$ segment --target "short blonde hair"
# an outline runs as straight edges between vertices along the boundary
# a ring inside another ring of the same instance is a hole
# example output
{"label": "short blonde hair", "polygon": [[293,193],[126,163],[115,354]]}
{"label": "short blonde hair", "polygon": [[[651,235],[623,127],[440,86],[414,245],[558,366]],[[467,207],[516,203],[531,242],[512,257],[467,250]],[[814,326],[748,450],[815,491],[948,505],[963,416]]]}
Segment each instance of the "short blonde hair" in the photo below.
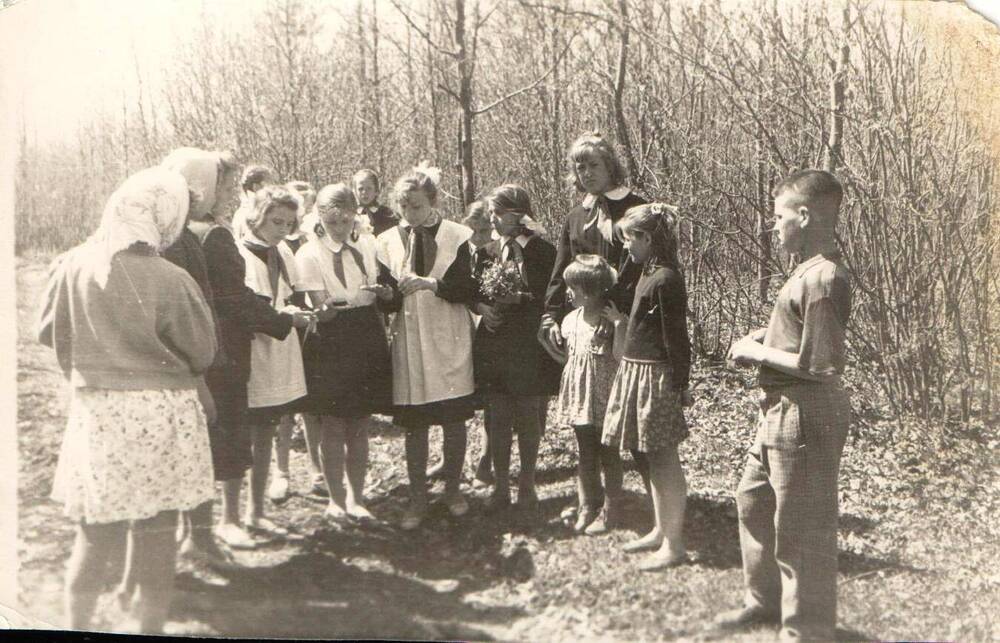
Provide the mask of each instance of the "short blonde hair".
{"label": "short blonde hair", "polygon": [[264,224],[268,215],[277,207],[286,207],[297,213],[299,207],[297,198],[284,187],[276,186],[266,186],[255,192],[253,196],[252,207],[249,211],[246,218],[246,224],[249,229],[255,232]]}
{"label": "short blonde hair", "polygon": [[563,276],[567,287],[579,288],[589,295],[594,296],[606,296],[610,290],[617,282],[617,272],[602,256],[591,254],[580,254],[564,269]]}

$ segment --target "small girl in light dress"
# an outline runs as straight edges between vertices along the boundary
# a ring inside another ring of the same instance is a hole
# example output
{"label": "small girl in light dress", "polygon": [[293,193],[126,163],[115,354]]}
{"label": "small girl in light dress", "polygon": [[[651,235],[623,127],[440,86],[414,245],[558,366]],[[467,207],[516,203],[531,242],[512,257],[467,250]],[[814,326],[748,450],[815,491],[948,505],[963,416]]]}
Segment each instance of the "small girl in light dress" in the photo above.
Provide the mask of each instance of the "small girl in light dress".
{"label": "small girl in light dress", "polygon": [[[609,303],[608,294],[616,283],[617,274],[604,258],[597,255],[578,255],[562,274],[575,308],[561,321],[561,333],[566,343],[565,366],[562,377],[558,405],[558,411],[561,423],[572,427],[576,436],[579,454],[578,469],[579,506],[574,531],[594,535],[603,533],[619,519],[623,475],[622,465],[617,447],[601,445],[601,434],[612,382],[618,367],[617,357],[613,353],[612,338],[598,334],[602,319],[607,319],[613,303]],[[615,333],[624,333],[624,328],[616,328]],[[604,487],[601,483],[602,470],[604,475]]]}

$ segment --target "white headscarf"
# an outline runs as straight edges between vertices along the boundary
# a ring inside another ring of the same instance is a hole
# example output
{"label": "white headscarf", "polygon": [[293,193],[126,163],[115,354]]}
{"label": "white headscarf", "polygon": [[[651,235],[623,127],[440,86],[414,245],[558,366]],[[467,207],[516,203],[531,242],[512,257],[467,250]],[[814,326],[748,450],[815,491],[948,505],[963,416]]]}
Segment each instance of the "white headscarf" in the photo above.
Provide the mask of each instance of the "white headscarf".
{"label": "white headscarf", "polygon": [[220,156],[218,152],[212,152],[190,147],[183,147],[174,150],[165,157],[161,164],[162,167],[179,172],[186,180],[193,197],[190,209],[194,219],[201,220],[211,211],[215,204],[219,170]]}
{"label": "white headscarf", "polygon": [[100,287],[105,288],[114,255],[140,241],[160,252],[168,247],[180,236],[186,221],[189,204],[189,187],[183,176],[177,172],[161,167],[156,167],[139,171],[128,178],[109,198],[104,209],[99,227],[87,241],[95,253],[95,277]]}

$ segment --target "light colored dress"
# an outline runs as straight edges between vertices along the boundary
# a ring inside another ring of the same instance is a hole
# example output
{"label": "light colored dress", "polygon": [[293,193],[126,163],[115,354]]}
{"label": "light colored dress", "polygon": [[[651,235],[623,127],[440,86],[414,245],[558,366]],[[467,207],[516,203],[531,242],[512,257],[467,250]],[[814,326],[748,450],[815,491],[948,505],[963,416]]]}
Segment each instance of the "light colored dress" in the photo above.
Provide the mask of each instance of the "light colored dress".
{"label": "light colored dress", "polygon": [[64,503],[66,516],[89,523],[103,523],[150,518],[162,511],[192,509],[214,497],[214,482],[206,419],[194,389],[122,390],[73,388],[68,420],[54,479],[52,497]]}
{"label": "light colored dress", "polygon": [[561,331],[567,346],[568,360],[563,371],[558,402],[558,417],[561,425],[574,427],[591,426],[598,430],[602,427],[612,384],[618,365],[612,354],[612,342],[608,340],[593,343],[598,326],[589,324],[584,318],[583,308],[576,308],[562,320]]}
{"label": "light colored dress", "polygon": [[[307,391],[298,333],[291,332],[282,341],[261,333],[255,333],[251,346],[251,372],[247,388],[249,409],[280,406],[294,401],[305,396]],[[285,305],[285,301],[294,294],[293,286],[297,283],[296,261],[291,249],[284,244],[277,245],[291,284],[282,278],[278,280],[278,293],[272,294],[267,264],[241,243],[238,247],[246,263],[246,285],[257,294],[270,298],[273,307],[280,311]]]}
{"label": "light colored dress", "polygon": [[[391,328],[391,346],[393,369],[393,402],[397,405],[420,405],[467,396],[474,392],[472,347],[474,327],[471,313],[466,305],[448,302],[427,289],[404,297],[401,310],[394,316]],[[469,228],[448,220],[442,220],[435,238],[437,249],[434,263],[427,276],[441,280],[456,258],[459,248],[473,234]],[[408,270],[409,259],[399,226],[382,233],[377,239],[379,261],[388,268],[393,278],[399,281]]]}

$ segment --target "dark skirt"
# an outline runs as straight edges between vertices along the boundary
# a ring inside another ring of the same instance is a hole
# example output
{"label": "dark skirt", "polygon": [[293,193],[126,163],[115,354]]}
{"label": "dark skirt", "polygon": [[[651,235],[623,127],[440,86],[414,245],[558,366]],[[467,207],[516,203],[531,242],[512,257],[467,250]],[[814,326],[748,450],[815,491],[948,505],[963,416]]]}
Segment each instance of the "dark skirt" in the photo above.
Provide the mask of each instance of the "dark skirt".
{"label": "dark skirt", "polygon": [[215,480],[220,481],[240,479],[252,463],[250,432],[246,426],[247,402],[246,380],[230,377],[221,369],[210,369],[206,375],[206,383],[212,395],[216,409],[216,421],[209,424],[208,430]]}
{"label": "dark skirt", "polygon": [[300,412],[347,418],[357,418],[376,413],[386,413],[392,406],[392,373],[391,360],[382,317],[373,305],[343,310],[332,320],[319,324],[315,332],[306,338],[302,351],[308,394],[298,405]]}
{"label": "dark skirt", "polygon": [[399,405],[394,408],[393,421],[395,425],[410,429],[425,428],[431,426],[440,426],[467,421],[473,417],[477,408],[482,408],[479,397],[475,394],[417,405]]}
{"label": "dark skirt", "polygon": [[509,321],[504,320],[495,331],[491,331],[481,322],[476,332],[473,349],[474,367],[477,392],[483,395],[493,394],[525,396],[550,396],[559,394],[562,365],[553,360],[537,340],[537,333],[541,315],[536,318],[516,318]]}

